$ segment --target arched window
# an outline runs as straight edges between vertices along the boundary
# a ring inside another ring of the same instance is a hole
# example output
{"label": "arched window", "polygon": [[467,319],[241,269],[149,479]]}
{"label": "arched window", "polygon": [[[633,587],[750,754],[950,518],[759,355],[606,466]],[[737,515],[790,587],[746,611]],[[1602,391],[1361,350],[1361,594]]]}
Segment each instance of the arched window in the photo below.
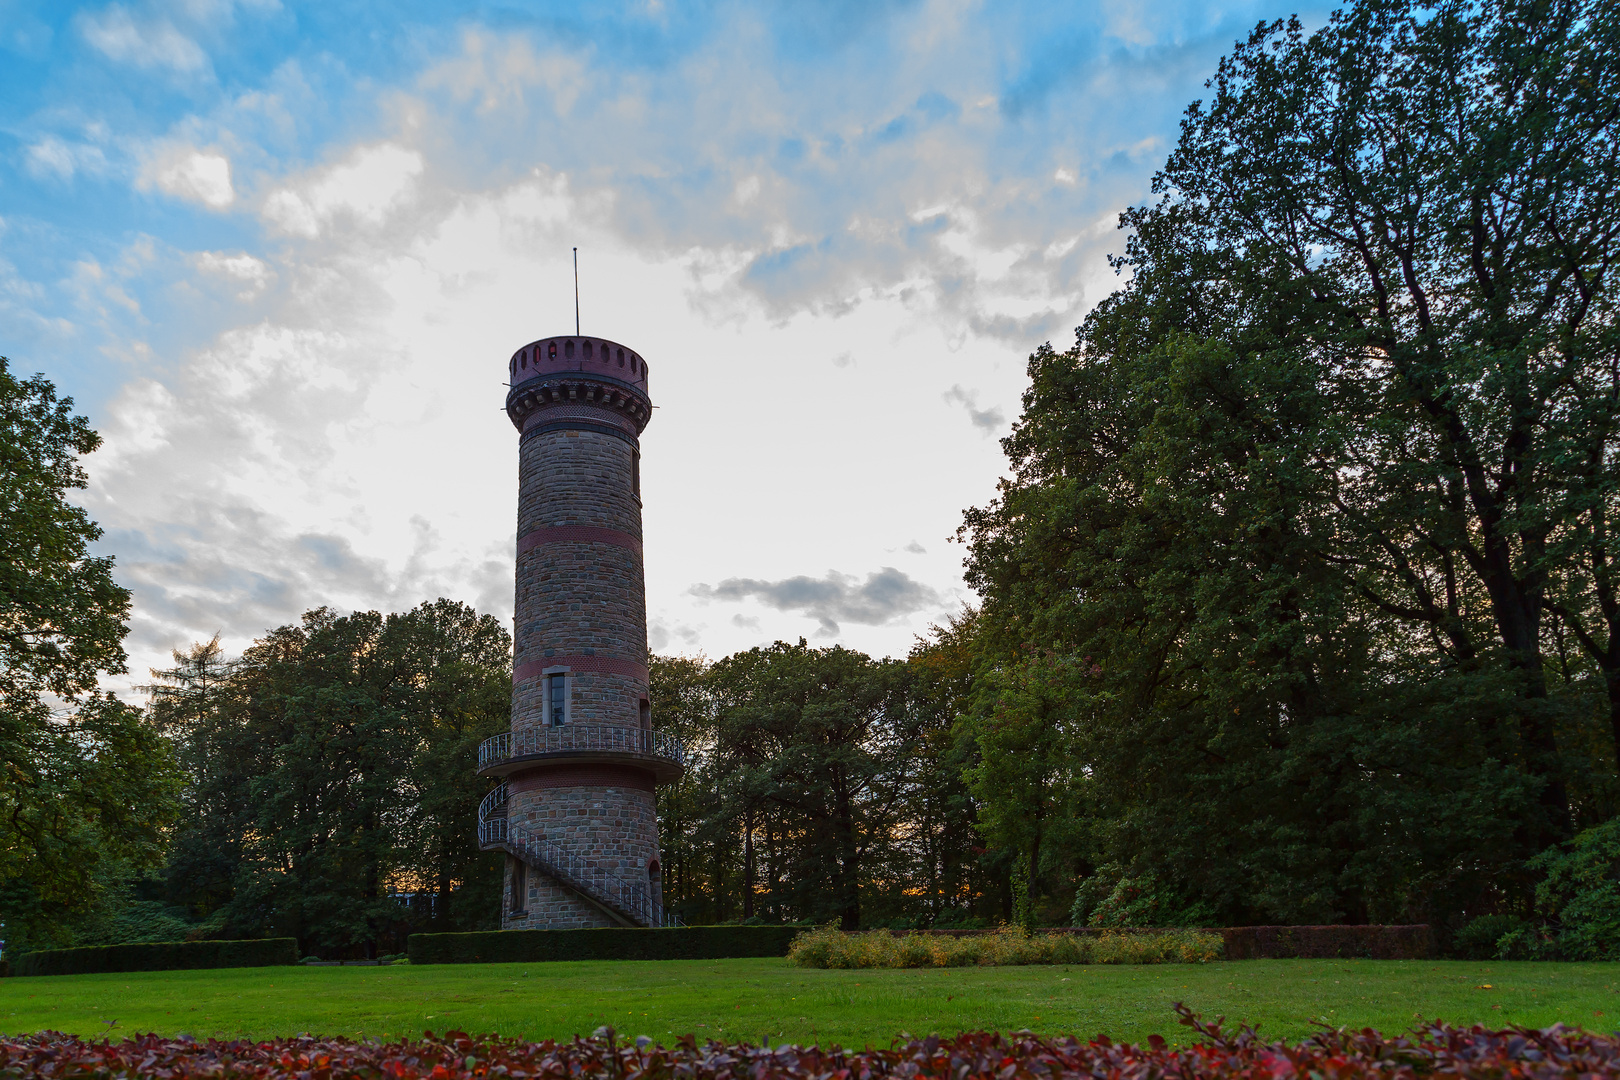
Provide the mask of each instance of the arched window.
{"label": "arched window", "polygon": [[523,369],[527,369],[528,363],[527,351],[525,348],[520,355],[520,362]]}
{"label": "arched window", "polygon": [[625,366],[625,354],[623,349],[619,348],[617,351],[617,360],[618,364],[621,368]]}
{"label": "arched window", "polygon": [[549,343],[548,356],[549,359],[555,360],[557,356],[557,343],[553,341]]}
{"label": "arched window", "polygon": [[586,361],[592,358],[592,346],[591,342],[587,340],[582,343],[583,353],[583,357]]}
{"label": "arched window", "polygon": [[574,343],[572,339],[565,341],[564,350],[565,358],[572,359],[574,354]]}

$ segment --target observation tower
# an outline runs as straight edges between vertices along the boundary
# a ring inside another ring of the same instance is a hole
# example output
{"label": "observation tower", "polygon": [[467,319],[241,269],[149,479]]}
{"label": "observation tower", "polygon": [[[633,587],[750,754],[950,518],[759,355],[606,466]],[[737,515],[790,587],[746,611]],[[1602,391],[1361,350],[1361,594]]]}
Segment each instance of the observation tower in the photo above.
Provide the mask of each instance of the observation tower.
{"label": "observation tower", "polygon": [[679,778],[685,766],[681,743],[653,729],[650,706],[639,468],[639,436],[651,416],[647,366],[637,351],[599,337],[563,336],[532,341],[512,354],[506,411],[520,435],[512,728],[479,747],[478,776],[500,779],[479,808],[479,845],[507,853],[502,909],[502,929],[664,925],[654,785]]}

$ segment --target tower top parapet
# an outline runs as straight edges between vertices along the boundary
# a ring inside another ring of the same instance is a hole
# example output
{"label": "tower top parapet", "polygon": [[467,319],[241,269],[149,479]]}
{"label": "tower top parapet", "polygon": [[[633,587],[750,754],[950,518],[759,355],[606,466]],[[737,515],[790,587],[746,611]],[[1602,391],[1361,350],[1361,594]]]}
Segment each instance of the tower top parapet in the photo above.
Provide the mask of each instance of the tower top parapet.
{"label": "tower top parapet", "polygon": [[579,336],[558,336],[535,340],[514,352],[509,363],[510,389],[507,400],[507,413],[521,430],[525,416],[544,404],[564,401],[583,402],[629,414],[636,422],[636,431],[644,427],[651,410],[646,361],[633,349],[603,338]]}
{"label": "tower top parapet", "polygon": [[648,388],[646,363],[635,351],[618,343],[600,338],[564,336],[536,340],[514,352],[509,367],[513,387],[528,379],[556,373],[585,373],[611,376],[635,386],[645,394]]}

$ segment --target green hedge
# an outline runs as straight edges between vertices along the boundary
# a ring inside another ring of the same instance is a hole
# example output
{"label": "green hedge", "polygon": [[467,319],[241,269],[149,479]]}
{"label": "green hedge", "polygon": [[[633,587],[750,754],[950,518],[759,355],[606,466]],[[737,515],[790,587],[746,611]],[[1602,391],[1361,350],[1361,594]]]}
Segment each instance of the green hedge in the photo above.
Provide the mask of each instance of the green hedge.
{"label": "green hedge", "polygon": [[561,930],[518,930],[464,933],[414,934],[407,941],[411,964],[498,962],[529,962],[559,960],[628,960],[707,959],[785,956],[799,926],[697,926],[672,928],[604,928]]}
{"label": "green hedge", "polygon": [[37,951],[23,954],[17,959],[15,969],[19,976],[214,968],[249,967],[296,964],[299,959],[296,938],[272,938],[268,939],[141,943]]}
{"label": "green hedge", "polygon": [[1314,958],[1423,959],[1433,955],[1430,928],[1425,924],[1407,925],[1348,925],[1256,926],[1225,928],[1215,931],[1223,936],[1227,959],[1288,958]]}

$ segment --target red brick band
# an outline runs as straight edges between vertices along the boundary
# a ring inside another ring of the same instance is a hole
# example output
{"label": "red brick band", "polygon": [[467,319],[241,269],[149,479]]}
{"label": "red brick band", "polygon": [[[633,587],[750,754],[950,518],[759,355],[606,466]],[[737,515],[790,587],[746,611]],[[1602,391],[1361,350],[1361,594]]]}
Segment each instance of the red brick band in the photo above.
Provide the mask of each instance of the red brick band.
{"label": "red brick band", "polygon": [[520,555],[542,544],[561,542],[600,543],[623,547],[634,551],[639,556],[644,549],[641,540],[629,533],[604,527],[586,526],[554,526],[533,529],[518,540],[516,552]]}
{"label": "red brick band", "polygon": [[579,432],[590,432],[611,436],[628,443],[634,448],[639,448],[639,442],[636,435],[617,426],[604,423],[596,423],[586,420],[569,418],[525,427],[520,437],[520,444],[535,436],[556,431]]}
{"label": "red brick band", "polygon": [[622,675],[638,679],[644,683],[651,681],[649,671],[646,665],[627,660],[583,655],[567,655],[546,657],[516,666],[513,677],[514,684],[540,676],[547,668],[566,668],[571,672],[601,673]]}
{"label": "red brick band", "polygon": [[578,787],[614,787],[653,792],[655,788],[653,773],[635,767],[592,763],[577,765],[559,765],[513,775],[507,782],[509,792],[514,793],[538,789]]}

